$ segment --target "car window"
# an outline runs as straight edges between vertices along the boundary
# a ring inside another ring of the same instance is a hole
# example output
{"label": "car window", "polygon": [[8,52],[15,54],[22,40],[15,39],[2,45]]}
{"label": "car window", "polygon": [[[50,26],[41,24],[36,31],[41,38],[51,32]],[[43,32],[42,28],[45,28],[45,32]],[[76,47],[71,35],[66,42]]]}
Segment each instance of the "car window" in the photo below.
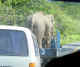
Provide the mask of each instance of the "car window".
{"label": "car window", "polygon": [[27,41],[25,33],[23,31],[13,30],[5,30],[1,29],[0,32],[0,57],[1,55],[5,56],[3,55],[8,56],[27,56],[28,54]]}

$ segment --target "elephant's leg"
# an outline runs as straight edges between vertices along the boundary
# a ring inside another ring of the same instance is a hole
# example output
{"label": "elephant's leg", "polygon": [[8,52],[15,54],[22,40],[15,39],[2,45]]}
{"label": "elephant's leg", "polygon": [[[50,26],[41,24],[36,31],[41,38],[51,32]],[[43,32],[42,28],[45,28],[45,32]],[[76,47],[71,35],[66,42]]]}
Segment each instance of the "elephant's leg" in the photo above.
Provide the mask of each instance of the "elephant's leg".
{"label": "elephant's leg", "polygon": [[39,48],[42,48],[42,41],[40,40],[38,41],[39,45]]}
{"label": "elephant's leg", "polygon": [[49,31],[47,38],[46,39],[47,43],[46,44],[46,48],[50,48],[51,40],[51,33]]}
{"label": "elephant's leg", "polygon": [[42,48],[42,38],[38,36],[38,40],[39,48]]}
{"label": "elephant's leg", "polygon": [[50,42],[51,41],[47,40],[46,48],[50,48]]}
{"label": "elephant's leg", "polygon": [[42,47],[45,48],[46,48],[46,39],[44,37],[42,40]]}

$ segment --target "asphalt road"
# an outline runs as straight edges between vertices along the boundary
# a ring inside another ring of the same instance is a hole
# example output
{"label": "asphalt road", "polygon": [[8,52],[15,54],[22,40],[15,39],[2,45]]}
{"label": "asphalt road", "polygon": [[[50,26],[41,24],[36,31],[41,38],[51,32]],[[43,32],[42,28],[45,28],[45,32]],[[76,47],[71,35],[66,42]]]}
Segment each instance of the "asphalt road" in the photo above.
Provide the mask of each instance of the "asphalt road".
{"label": "asphalt road", "polygon": [[66,44],[61,47],[63,48],[80,48],[80,42],[75,42],[77,43]]}

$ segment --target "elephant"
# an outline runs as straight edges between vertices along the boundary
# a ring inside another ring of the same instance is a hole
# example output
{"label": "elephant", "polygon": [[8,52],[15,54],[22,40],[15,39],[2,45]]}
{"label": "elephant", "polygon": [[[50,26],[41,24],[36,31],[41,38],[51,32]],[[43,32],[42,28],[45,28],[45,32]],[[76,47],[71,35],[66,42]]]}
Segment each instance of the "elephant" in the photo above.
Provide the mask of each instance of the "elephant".
{"label": "elephant", "polygon": [[46,15],[46,20],[47,18],[46,23],[45,35],[46,45],[46,46],[44,47],[49,48],[51,43],[51,39],[53,36],[53,30],[54,32],[53,28],[54,30],[53,26],[54,28],[54,24],[53,20],[54,22],[54,17],[51,15]]}
{"label": "elephant", "polygon": [[[42,47],[47,48],[49,48],[50,47],[51,37],[53,34],[53,16],[51,15],[46,15],[42,12],[38,12],[34,13],[32,16],[28,16],[30,17],[29,22],[30,25],[31,23],[31,28],[30,28],[32,31],[36,36],[38,41],[39,47],[40,48],[44,48]],[[44,43],[43,44],[43,42],[44,42]]]}

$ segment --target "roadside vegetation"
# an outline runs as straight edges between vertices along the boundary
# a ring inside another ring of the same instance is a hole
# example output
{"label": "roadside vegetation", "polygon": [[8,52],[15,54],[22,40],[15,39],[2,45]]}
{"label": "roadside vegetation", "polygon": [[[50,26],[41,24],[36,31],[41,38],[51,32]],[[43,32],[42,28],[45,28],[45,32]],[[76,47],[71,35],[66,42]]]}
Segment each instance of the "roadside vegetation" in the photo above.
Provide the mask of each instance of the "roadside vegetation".
{"label": "roadside vegetation", "polygon": [[21,26],[25,26],[25,25],[27,22],[27,16],[33,13],[38,11],[42,11],[47,14],[51,14],[54,15],[55,19],[55,23],[56,21],[54,28],[54,32],[55,34],[56,30],[60,31],[61,35],[61,43],[62,45],[78,41],[80,41],[80,30],[79,32],[80,26],[80,3],[75,3],[63,2],[57,1],[59,2],[54,1],[56,2],[52,1],[54,2],[49,2],[46,0],[0,0],[0,25],[4,25],[2,24],[9,25],[14,25]]}

